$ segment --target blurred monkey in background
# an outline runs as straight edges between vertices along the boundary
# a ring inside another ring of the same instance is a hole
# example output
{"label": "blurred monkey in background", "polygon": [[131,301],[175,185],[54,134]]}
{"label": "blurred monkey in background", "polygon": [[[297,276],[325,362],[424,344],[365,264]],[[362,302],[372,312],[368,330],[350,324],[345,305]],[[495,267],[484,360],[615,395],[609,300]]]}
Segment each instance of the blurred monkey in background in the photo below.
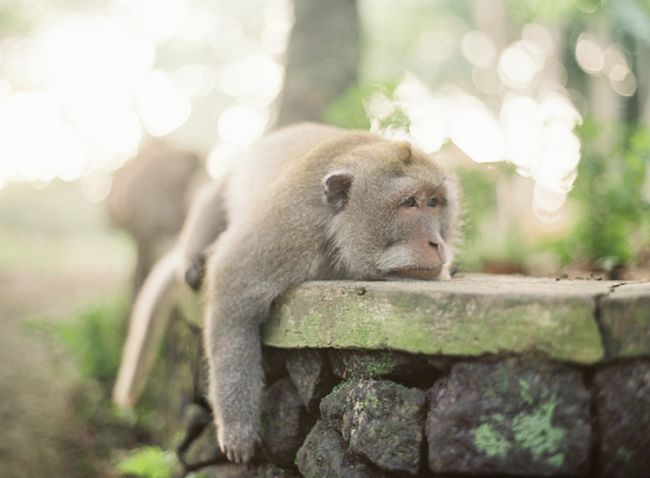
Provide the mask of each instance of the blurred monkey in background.
{"label": "blurred monkey in background", "polygon": [[194,153],[177,149],[166,143],[159,140],[152,140],[141,149],[139,153],[113,174],[113,185],[106,202],[106,209],[111,223],[129,233],[135,241],[137,258],[133,276],[133,291],[135,296],[156,259],[158,250],[177,236],[187,215],[190,193],[198,179],[201,162],[198,156]]}

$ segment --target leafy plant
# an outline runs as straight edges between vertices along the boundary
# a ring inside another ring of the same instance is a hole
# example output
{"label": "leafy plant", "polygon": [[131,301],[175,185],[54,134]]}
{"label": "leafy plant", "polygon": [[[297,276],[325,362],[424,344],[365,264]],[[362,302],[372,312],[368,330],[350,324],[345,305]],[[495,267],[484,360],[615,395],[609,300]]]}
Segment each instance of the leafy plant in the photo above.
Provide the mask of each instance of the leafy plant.
{"label": "leafy plant", "polygon": [[120,297],[109,301],[89,305],[84,307],[69,321],[56,326],[54,332],[66,349],[75,357],[82,375],[87,378],[96,379],[101,382],[105,383],[113,380],[119,366],[124,335],[124,318],[126,317],[127,303],[125,299]]}
{"label": "leafy plant", "polygon": [[173,452],[163,450],[158,447],[144,447],[133,452],[118,464],[117,468],[120,473],[132,475],[144,478],[171,478],[173,474],[174,466],[176,462],[176,458]]}
{"label": "leafy plant", "polygon": [[344,128],[357,129],[369,129],[370,123],[365,108],[365,102],[369,100],[375,92],[383,92],[390,96],[394,90],[397,84],[387,83],[367,85],[355,84],[351,86],[339,97],[327,106],[322,116],[324,121],[330,124]]}
{"label": "leafy plant", "polygon": [[650,131],[646,128],[634,125],[630,126],[605,127],[588,120],[578,130],[582,141],[583,153],[574,190],[572,196],[579,207],[579,220],[570,236],[558,246],[565,263],[577,258],[584,258],[591,264],[607,270],[633,262],[640,249],[650,244],[650,198],[645,190],[648,186],[648,170],[650,166]]}

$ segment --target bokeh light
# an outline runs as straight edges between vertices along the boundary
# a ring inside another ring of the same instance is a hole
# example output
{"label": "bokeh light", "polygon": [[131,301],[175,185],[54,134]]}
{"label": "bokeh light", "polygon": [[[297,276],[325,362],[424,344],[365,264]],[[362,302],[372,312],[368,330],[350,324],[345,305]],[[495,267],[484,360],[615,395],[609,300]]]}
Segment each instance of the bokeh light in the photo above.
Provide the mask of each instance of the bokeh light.
{"label": "bokeh light", "polygon": [[[581,116],[561,88],[542,90],[537,97],[513,92],[505,97],[497,115],[481,100],[457,88],[444,88],[433,94],[414,74],[407,74],[397,87],[393,99],[379,93],[368,103],[367,108],[374,131],[385,136],[408,138],[427,152],[438,152],[446,142],[451,142],[476,163],[511,162],[522,176],[531,177],[535,183],[532,200],[533,209],[542,220],[554,220],[575,180],[580,159],[580,143],[573,129],[581,120]],[[390,121],[398,110],[407,120],[406,124],[400,125]]]}
{"label": "bokeh light", "polygon": [[502,52],[499,59],[498,71],[503,83],[512,88],[519,89],[529,87],[536,74],[542,70],[545,64],[545,55],[543,49],[535,42],[525,40],[514,43]]}
{"label": "bokeh light", "polygon": [[[145,137],[176,137],[179,143],[190,145],[205,155],[219,141],[245,144],[260,136],[270,122],[271,110],[284,82],[282,59],[294,19],[291,0],[272,0],[243,5],[185,0],[155,1],[110,0],[46,17],[23,37],[4,37],[0,43],[0,120],[3,136],[0,146],[0,184],[11,181],[48,182],[55,178],[71,180],[103,170],[110,171],[134,155]],[[252,12],[257,13],[251,22],[241,22],[244,16],[250,18]]]}
{"label": "bokeh light", "polygon": [[229,108],[224,111],[219,118],[218,127],[219,134],[223,140],[227,143],[235,145],[247,145],[259,138],[265,130],[269,119],[269,115],[267,110],[243,105],[238,105]]}
{"label": "bokeh light", "polygon": [[174,131],[184,124],[189,117],[191,110],[191,104],[189,100],[176,85],[169,74],[161,70],[153,70],[146,75],[142,82],[136,101],[136,109],[147,132],[154,137],[164,136]]}
{"label": "bokeh light", "polygon": [[594,36],[586,33],[580,35],[577,41],[575,49],[575,55],[579,66],[586,72],[592,74],[597,74],[601,72],[605,65],[605,56],[603,50]]}
{"label": "bokeh light", "polygon": [[486,66],[492,63],[496,53],[494,44],[488,35],[483,32],[473,30],[466,32],[462,39],[461,45],[462,53],[469,63],[476,66]]}
{"label": "bokeh light", "polygon": [[266,106],[277,97],[283,84],[284,76],[284,68],[275,62],[268,53],[256,53],[233,63],[227,66],[220,74],[220,87],[225,93],[235,97],[246,98],[248,102],[262,106]]}

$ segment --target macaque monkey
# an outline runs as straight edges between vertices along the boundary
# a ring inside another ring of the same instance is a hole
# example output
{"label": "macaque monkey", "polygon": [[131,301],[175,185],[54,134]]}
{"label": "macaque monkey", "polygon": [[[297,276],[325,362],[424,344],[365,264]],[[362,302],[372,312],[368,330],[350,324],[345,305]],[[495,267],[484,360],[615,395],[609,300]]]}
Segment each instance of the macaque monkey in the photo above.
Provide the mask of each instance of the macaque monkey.
{"label": "macaque monkey", "polygon": [[174,238],[181,229],[188,211],[187,195],[195,180],[201,163],[198,157],[193,153],[176,149],[165,143],[157,140],[150,142],[133,158],[113,174],[113,185],[106,202],[106,210],[112,223],[128,232],[135,239],[137,255],[133,281],[134,295],[138,291],[150,270],[162,240]]}
{"label": "macaque monkey", "polygon": [[[152,272],[135,307],[131,336],[138,323],[151,323],[164,296],[169,295],[174,274],[185,276],[192,286],[199,287],[205,274],[202,290],[206,297],[204,342],[209,368],[208,399],[213,409],[219,445],[232,462],[248,462],[254,455],[260,432],[260,403],[263,385],[260,329],[275,299],[288,288],[312,279],[386,280],[391,278],[448,279],[453,256],[452,243],[458,229],[459,199],[455,181],[429,156],[405,142],[395,142],[360,131],[349,131],[313,124],[302,124],[277,131],[260,140],[224,179],[217,182],[199,197],[182,232],[179,247]],[[121,372],[114,395],[119,404],[133,403],[141,385],[128,380],[142,372]]]}

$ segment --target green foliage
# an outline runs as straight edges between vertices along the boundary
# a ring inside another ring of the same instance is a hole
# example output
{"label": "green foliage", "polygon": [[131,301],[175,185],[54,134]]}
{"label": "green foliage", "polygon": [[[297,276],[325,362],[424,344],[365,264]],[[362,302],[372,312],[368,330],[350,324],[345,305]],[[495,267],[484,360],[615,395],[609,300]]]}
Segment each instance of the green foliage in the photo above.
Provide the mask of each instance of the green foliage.
{"label": "green foliage", "polygon": [[642,42],[646,45],[650,45],[650,1],[619,0],[616,2],[610,2],[607,4],[606,15],[610,20],[614,31],[620,34],[628,35],[637,41]]}
{"label": "green foliage", "polygon": [[552,2],[541,0],[508,0],[507,5],[507,10],[516,18],[524,22],[539,21],[540,19],[557,22],[570,20],[574,16],[598,12],[603,6],[604,0],[557,0]]}
{"label": "green foliage", "polygon": [[376,93],[381,92],[389,96],[393,93],[396,85],[389,83],[382,83],[384,84],[364,85],[355,84],[351,86],[338,98],[327,106],[322,116],[325,122],[340,127],[354,129],[368,129],[370,126],[369,120],[364,107],[365,103]]}
{"label": "green foliage", "polygon": [[3,36],[11,34],[22,33],[27,32],[30,28],[30,23],[27,19],[25,8],[18,0],[7,0],[0,5],[0,32],[2,32]]}
{"label": "green foliage", "polygon": [[144,478],[171,478],[173,475],[173,471],[176,460],[174,453],[169,451],[165,451],[158,447],[145,447],[135,451],[117,465],[118,471],[123,474],[128,474]]}
{"label": "green foliage", "polygon": [[459,245],[456,261],[463,270],[482,270],[485,260],[495,260],[518,263],[521,253],[521,246],[515,229],[505,231],[499,235],[492,234],[486,235],[481,233],[486,229],[483,225],[486,219],[495,216],[497,207],[496,190],[495,186],[499,175],[508,174],[506,165],[497,165],[491,169],[462,169],[455,172],[461,185],[462,197],[462,241]]}
{"label": "green foliage", "polygon": [[120,363],[122,344],[124,337],[123,328],[123,320],[126,316],[127,307],[125,300],[120,299],[102,304],[91,305],[83,309],[71,323],[62,325],[59,331],[59,336],[62,341],[77,358],[81,371],[84,376],[102,381],[114,379]]}
{"label": "green foliage", "polygon": [[127,310],[127,300],[123,297],[117,297],[106,301],[87,305],[79,309],[72,319],[65,321],[39,321],[39,324],[50,330],[53,335],[75,359],[78,367],[84,377],[105,383],[113,380],[119,366],[124,335],[124,322]]}
{"label": "green foliage", "polygon": [[640,126],[610,126],[606,128],[591,121],[586,121],[578,130],[583,147],[583,157],[580,163],[577,179],[572,197],[578,202],[579,221],[569,237],[558,246],[565,263],[578,257],[607,270],[631,262],[641,247],[647,247],[650,242],[650,206],[647,195],[647,172],[650,167],[650,131]]}

